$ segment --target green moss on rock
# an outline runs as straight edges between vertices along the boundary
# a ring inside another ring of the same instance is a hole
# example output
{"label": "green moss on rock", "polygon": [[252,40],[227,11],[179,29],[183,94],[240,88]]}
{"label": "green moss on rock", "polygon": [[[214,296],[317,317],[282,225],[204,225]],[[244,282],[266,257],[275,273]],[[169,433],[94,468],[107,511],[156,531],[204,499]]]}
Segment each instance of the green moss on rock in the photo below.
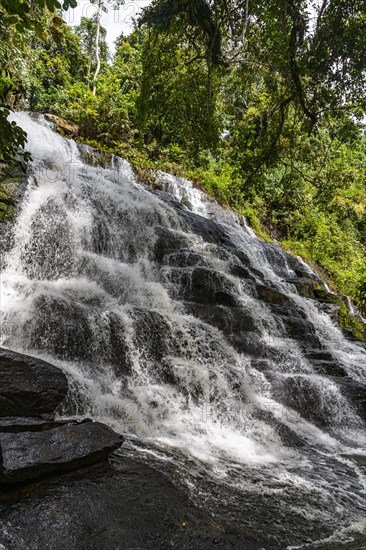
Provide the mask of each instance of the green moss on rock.
{"label": "green moss on rock", "polygon": [[192,205],[188,197],[187,196],[183,196],[180,202],[190,210],[192,210]]}
{"label": "green moss on rock", "polygon": [[313,279],[303,277],[294,281],[294,285],[295,285],[297,289],[299,294],[304,297],[312,299],[316,299],[315,292],[323,290],[319,282]]}
{"label": "green moss on rock", "polygon": [[350,336],[359,339],[366,339],[366,325],[360,316],[350,312],[346,297],[339,294],[328,292],[318,281],[306,278],[300,278],[294,283],[300,295],[304,296],[304,297],[317,300],[323,303],[333,304],[338,306],[338,325]]}
{"label": "green moss on rock", "polygon": [[339,318],[339,323],[342,328],[348,330],[354,338],[362,339],[366,339],[366,325],[358,315],[351,314],[346,304],[343,301],[340,305]]}
{"label": "green moss on rock", "polygon": [[7,223],[12,221],[14,217],[16,202],[16,193],[19,182],[19,179],[15,177],[6,177],[0,174],[0,223]]}

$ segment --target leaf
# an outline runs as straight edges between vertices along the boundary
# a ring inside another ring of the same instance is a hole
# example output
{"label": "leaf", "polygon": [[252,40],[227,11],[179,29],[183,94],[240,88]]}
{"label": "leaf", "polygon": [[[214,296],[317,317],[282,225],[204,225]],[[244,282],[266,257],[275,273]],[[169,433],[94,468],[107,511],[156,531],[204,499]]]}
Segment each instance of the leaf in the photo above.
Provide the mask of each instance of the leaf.
{"label": "leaf", "polygon": [[64,0],[63,6],[63,10],[68,10],[70,8],[76,8],[77,6],[77,0]]}

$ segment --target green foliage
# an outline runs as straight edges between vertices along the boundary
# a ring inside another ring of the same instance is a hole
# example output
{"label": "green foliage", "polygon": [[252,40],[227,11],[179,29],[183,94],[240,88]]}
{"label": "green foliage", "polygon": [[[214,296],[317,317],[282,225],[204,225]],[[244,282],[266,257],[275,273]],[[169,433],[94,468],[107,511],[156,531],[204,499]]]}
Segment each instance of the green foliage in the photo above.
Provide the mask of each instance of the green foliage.
{"label": "green foliage", "polygon": [[[93,18],[82,17],[79,25],[75,29],[77,36],[79,36],[84,57],[87,59],[87,83],[91,86],[97,63],[95,47],[97,31],[97,23],[96,16],[91,17]],[[106,39],[107,32],[104,27],[100,26],[99,31],[99,52],[101,63],[105,68],[110,56]]]}
{"label": "green foliage", "polygon": [[355,295],[358,303],[364,316],[366,317],[366,270],[364,269],[362,273],[360,273],[357,283],[356,291]]}
{"label": "green foliage", "polygon": [[215,150],[218,144],[220,129],[220,119],[216,110],[218,87],[218,72],[204,60],[204,54],[183,46],[179,35],[151,34],[147,32],[142,51],[142,70],[141,89],[138,102],[139,126],[143,134],[144,142],[150,145],[156,143],[156,150],[152,154],[156,156],[161,147],[173,145],[188,152],[192,160],[197,160],[204,150]]}
{"label": "green foliage", "polygon": [[[26,34],[27,31],[33,31],[40,36],[44,33],[40,17],[45,9],[55,13],[56,9],[76,7],[76,0],[64,0],[63,5],[56,0],[0,0],[0,147],[0,162],[13,163],[19,147],[24,147],[26,140],[25,133],[13,123],[8,122],[10,97],[23,92],[24,86],[21,66],[29,54],[22,33]],[[57,26],[60,20],[56,17],[52,17],[52,23]],[[27,153],[23,153],[23,160],[27,161],[30,157]]]}
{"label": "green foliage", "polygon": [[[11,111],[3,107],[0,107],[0,165],[3,164],[10,165],[15,163],[14,159],[17,153],[19,147],[24,147],[26,142],[26,133],[21,128],[17,126],[15,122],[10,123],[7,119]],[[24,161],[28,161],[30,157],[29,153],[23,153],[22,157]]]}

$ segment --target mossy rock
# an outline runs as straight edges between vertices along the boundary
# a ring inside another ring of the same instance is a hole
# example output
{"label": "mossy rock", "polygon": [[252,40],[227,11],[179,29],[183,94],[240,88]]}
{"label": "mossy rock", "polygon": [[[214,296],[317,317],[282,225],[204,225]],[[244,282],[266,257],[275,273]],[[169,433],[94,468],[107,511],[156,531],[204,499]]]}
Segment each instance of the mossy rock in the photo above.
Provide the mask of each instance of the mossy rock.
{"label": "mossy rock", "polygon": [[346,304],[342,301],[341,303],[340,301],[339,321],[340,326],[357,339],[362,339],[366,340],[366,324],[362,320],[360,316],[352,314],[349,310]]}
{"label": "mossy rock", "polygon": [[331,293],[326,290],[326,289],[319,286],[318,284],[318,288],[314,288],[313,292],[314,298],[318,300],[319,301],[328,303],[337,304],[344,303],[342,297],[336,294]]}
{"label": "mossy rock", "polygon": [[295,285],[297,289],[299,294],[304,297],[312,299],[318,299],[316,296],[316,292],[324,290],[323,288],[317,280],[306,277],[301,277],[291,282]]}
{"label": "mossy rock", "polygon": [[323,302],[339,305],[338,322],[341,328],[345,329],[345,333],[357,339],[366,339],[366,325],[358,314],[352,314],[349,310],[346,297],[336,294],[329,293],[324,289],[314,289],[315,298]]}
{"label": "mossy rock", "polygon": [[79,126],[76,124],[56,115],[48,113],[44,115],[45,119],[50,121],[55,124],[58,132],[62,135],[66,137],[76,137],[79,133]]}
{"label": "mossy rock", "polygon": [[161,190],[162,188],[161,184],[156,181],[156,176],[153,170],[144,166],[134,163],[132,163],[133,170],[139,181],[157,190]]}
{"label": "mossy rock", "polygon": [[256,287],[259,298],[264,301],[268,303],[279,305],[283,305],[285,306],[289,305],[289,298],[284,294],[273,288],[268,287],[261,285],[257,285]]}
{"label": "mossy rock", "polygon": [[18,196],[19,177],[14,177],[6,176],[5,174],[0,172],[0,223],[8,223],[12,221],[14,217]]}
{"label": "mossy rock", "polygon": [[110,168],[112,163],[112,155],[103,151],[99,150],[91,151],[87,151],[82,154],[82,159],[85,163],[90,165],[94,167]]}
{"label": "mossy rock", "polygon": [[180,203],[190,210],[194,209],[193,208],[191,203],[188,197],[187,196],[183,196],[180,202],[182,202]]}
{"label": "mossy rock", "polygon": [[338,305],[338,323],[341,328],[344,329],[345,334],[354,338],[359,339],[366,340],[366,325],[362,320],[360,316],[356,314],[352,314],[349,310],[346,297],[341,295],[329,292],[316,281],[314,280],[304,278],[294,282],[300,295],[308,298],[315,299],[323,303]]}

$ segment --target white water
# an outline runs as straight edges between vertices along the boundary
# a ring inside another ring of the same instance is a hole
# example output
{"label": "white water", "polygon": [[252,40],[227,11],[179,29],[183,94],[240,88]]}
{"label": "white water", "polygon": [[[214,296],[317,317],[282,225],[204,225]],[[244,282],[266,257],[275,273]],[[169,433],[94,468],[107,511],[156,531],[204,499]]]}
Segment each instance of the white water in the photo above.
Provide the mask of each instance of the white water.
{"label": "white water", "polygon": [[[111,169],[95,168],[84,163],[76,144],[57,135],[42,118],[37,122],[24,112],[12,116],[28,134],[27,150],[31,150],[33,162],[27,191],[14,228],[15,245],[7,255],[1,281],[2,344],[17,351],[35,354],[61,367],[68,374],[73,391],[68,406],[71,413],[101,419],[127,435],[140,453],[163,457],[191,473],[199,472],[228,490],[278,499],[281,506],[296,517],[322,521],[325,525],[343,528],[362,520],[366,509],[364,472],[351,458],[355,455],[366,457],[365,425],[336,382],[317,373],[296,340],[292,340],[264,302],[257,300],[248,284],[230,273],[234,256],[193,233],[175,209],[137,183],[129,164],[116,158]],[[159,266],[153,254],[158,237],[156,227],[165,228],[184,241],[184,249],[199,256],[204,266],[223,277],[242,310],[257,323],[254,336],[262,347],[272,377],[256,367],[252,352],[235,351],[219,330],[188,314],[171,282],[175,271],[169,265]],[[299,296],[289,281],[296,276],[282,251],[257,239],[251,230],[238,222],[234,215],[221,209],[188,182],[161,173],[160,180],[179,200],[187,196],[195,213],[220,222],[236,247],[244,253],[255,270],[290,299],[313,327],[325,350],[330,350],[353,379],[366,382],[365,350],[345,340],[337,326],[310,301]],[[319,425],[283,403],[282,394],[296,389],[304,403],[311,392],[325,424]],[[278,432],[279,423],[306,443],[301,447],[288,446]],[[269,423],[266,415],[277,421]]]}

